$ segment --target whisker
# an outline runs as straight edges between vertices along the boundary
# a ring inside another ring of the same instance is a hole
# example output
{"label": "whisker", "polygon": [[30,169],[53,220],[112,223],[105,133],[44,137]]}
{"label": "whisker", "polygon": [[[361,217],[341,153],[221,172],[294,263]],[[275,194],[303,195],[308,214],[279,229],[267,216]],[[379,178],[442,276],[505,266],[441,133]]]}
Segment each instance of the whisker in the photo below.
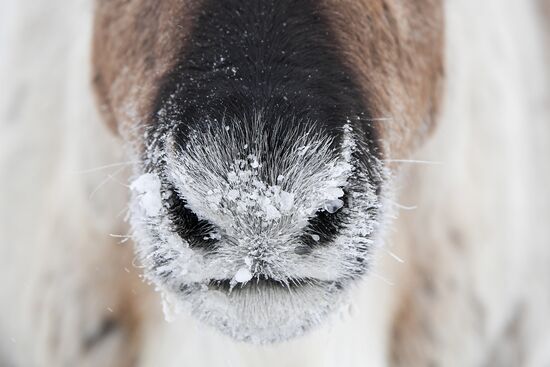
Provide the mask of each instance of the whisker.
{"label": "whisker", "polygon": [[109,234],[110,237],[117,238],[121,238],[121,240],[117,243],[122,244],[126,242],[132,238],[130,235],[125,235],[113,234]]}
{"label": "whisker", "polygon": [[397,202],[390,200],[388,200],[391,204],[400,209],[405,210],[414,210],[418,208],[416,205],[412,205],[410,206],[401,204]]}
{"label": "whisker", "polygon": [[122,167],[118,169],[113,173],[112,174],[108,174],[106,178],[100,182],[94,190],[90,193],[89,198],[90,199],[92,199],[95,194],[107,183],[111,180],[112,180],[126,187],[130,187],[126,185],[115,179],[115,175],[119,174],[125,167]]}
{"label": "whisker", "polygon": [[[390,117],[379,117],[377,118],[358,118],[357,121],[360,124],[364,124],[381,123],[385,123],[389,122],[394,121],[394,118]],[[351,120],[348,119],[348,123],[351,123]]]}
{"label": "whisker", "polygon": [[362,119],[362,120],[366,121],[381,122],[392,121],[395,119],[391,117],[382,117],[380,118],[374,118]]}
{"label": "whisker", "polygon": [[129,205],[125,205],[125,207],[117,213],[116,218],[119,218],[122,214],[130,212],[129,211]]}
{"label": "whisker", "polygon": [[409,163],[418,164],[437,165],[441,165],[444,163],[442,162],[436,161],[418,160],[398,159],[383,159],[382,161],[386,162],[397,163]]}
{"label": "whisker", "polygon": [[137,257],[134,257],[132,260],[131,264],[134,268],[138,269],[142,269],[146,267],[145,266],[140,264],[139,265],[139,261]]}
{"label": "whisker", "polygon": [[126,205],[126,208],[122,209],[120,214],[121,214],[125,211],[126,212],[124,217],[124,221],[127,222],[129,222],[131,213],[129,205]]}
{"label": "whisker", "polygon": [[388,254],[394,259],[398,262],[401,263],[405,263],[405,260],[404,260],[400,257],[391,251],[389,250],[385,250],[387,254]]}
{"label": "whisker", "polygon": [[117,172],[107,175],[110,176],[114,182],[118,183],[120,185],[129,189],[130,189],[131,186],[120,180],[115,177],[115,175],[117,175],[121,172]]}
{"label": "whisker", "polygon": [[95,172],[107,169],[116,167],[125,166],[125,167],[130,165],[140,163],[141,161],[137,160],[139,161],[130,161],[114,163],[106,165],[88,169],[75,171],[75,173],[83,174]]}
{"label": "whisker", "polygon": [[388,285],[393,287],[394,285],[395,287],[395,283],[394,283],[381,275],[375,272],[371,272],[372,275],[377,278],[381,280]]}

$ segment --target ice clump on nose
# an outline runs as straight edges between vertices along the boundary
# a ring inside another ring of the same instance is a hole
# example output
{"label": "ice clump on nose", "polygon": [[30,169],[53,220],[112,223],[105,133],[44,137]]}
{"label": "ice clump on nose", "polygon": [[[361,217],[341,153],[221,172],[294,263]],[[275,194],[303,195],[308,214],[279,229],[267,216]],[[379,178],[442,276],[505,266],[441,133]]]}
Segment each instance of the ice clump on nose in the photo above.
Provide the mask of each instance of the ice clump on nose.
{"label": "ice clump on nose", "polygon": [[[205,198],[210,208],[214,211],[219,212],[223,211],[222,207],[232,209],[240,213],[252,213],[256,216],[264,219],[269,222],[281,219],[285,215],[290,214],[295,205],[295,194],[283,190],[280,184],[271,185],[259,178],[258,171],[262,166],[257,157],[251,154],[244,160],[237,159],[233,162],[224,182],[218,188],[212,189],[206,192]],[[198,206],[194,209],[200,214],[202,207]],[[284,176],[279,175],[280,179]]]}
{"label": "ice clump on nose", "polygon": [[323,209],[332,214],[339,210],[344,204],[343,200],[339,199],[345,194],[343,190],[338,187],[333,187],[335,188],[330,188],[325,191],[325,196],[326,200],[323,205]]}
{"label": "ice clump on nose", "polygon": [[325,202],[324,205],[324,209],[328,212],[332,214],[339,210],[339,209],[343,207],[344,203],[342,200],[338,199],[333,199],[335,200],[330,200]]}
{"label": "ice clump on nose", "polygon": [[252,278],[252,274],[247,267],[241,267],[237,272],[234,277],[234,280],[238,283],[245,283],[251,280]]}
{"label": "ice clump on nose", "polygon": [[161,187],[161,183],[159,177],[155,174],[151,173],[147,173],[140,176],[133,181],[130,186],[131,190],[136,192],[139,196],[139,205],[148,217],[156,216],[159,214],[162,208]]}
{"label": "ice clump on nose", "polygon": [[292,209],[294,202],[295,195],[287,192],[285,191],[281,191],[280,194],[280,206],[282,211],[284,212],[288,212]]}

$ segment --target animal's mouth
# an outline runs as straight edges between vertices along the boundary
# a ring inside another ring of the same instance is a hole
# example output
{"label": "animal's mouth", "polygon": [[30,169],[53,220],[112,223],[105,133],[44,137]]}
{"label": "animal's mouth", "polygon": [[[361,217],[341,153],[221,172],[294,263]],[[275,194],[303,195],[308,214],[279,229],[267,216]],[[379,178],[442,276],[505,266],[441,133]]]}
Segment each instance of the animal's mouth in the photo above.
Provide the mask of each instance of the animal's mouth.
{"label": "animal's mouth", "polygon": [[278,290],[291,292],[300,289],[317,286],[329,283],[334,285],[338,289],[343,288],[339,281],[324,281],[313,278],[290,278],[283,280],[278,280],[271,278],[260,276],[255,276],[250,281],[243,283],[237,283],[232,279],[213,279],[209,281],[207,285],[209,290],[216,290],[229,293],[234,292],[258,290]]}
{"label": "animal's mouth", "polygon": [[236,284],[233,278],[213,279],[206,282],[180,284],[176,298],[170,298],[178,305],[177,310],[181,305],[179,300],[188,302],[192,314],[204,322],[239,340],[261,344],[285,340],[303,333],[316,325],[341,303],[345,297],[346,279],[333,281],[314,278],[288,278],[284,281],[259,275],[254,277],[247,282]]}

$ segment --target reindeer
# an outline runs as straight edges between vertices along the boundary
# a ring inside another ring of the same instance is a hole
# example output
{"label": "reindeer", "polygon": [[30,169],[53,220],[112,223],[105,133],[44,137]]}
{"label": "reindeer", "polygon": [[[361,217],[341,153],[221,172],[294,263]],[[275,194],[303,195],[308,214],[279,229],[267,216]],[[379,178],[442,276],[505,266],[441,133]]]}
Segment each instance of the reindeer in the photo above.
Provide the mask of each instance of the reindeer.
{"label": "reindeer", "polygon": [[[13,32],[4,47],[10,51],[2,77],[12,94],[1,110],[4,148],[0,169],[17,184],[2,183],[1,277],[3,284],[0,320],[0,364],[10,366],[543,366],[550,364],[549,231],[550,208],[548,154],[548,82],[545,23],[541,1],[399,0],[96,0],[93,4],[56,0],[36,8],[23,2],[15,6],[24,25],[44,19],[44,34]],[[42,51],[42,57],[27,58],[26,47]],[[53,48],[40,45],[40,36],[54,41]],[[13,158],[22,152],[30,158],[23,163]],[[54,13],[56,5],[64,9],[63,16]]]}

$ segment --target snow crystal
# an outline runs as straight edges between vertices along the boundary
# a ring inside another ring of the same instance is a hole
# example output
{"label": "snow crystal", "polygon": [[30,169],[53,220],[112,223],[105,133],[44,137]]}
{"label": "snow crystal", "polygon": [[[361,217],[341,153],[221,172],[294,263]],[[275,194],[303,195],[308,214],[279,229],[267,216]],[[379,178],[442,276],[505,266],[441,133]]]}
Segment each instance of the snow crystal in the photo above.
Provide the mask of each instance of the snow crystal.
{"label": "snow crystal", "polygon": [[234,280],[238,283],[245,283],[251,280],[252,279],[252,275],[248,268],[244,267],[241,267],[237,272],[234,277]]}
{"label": "snow crystal", "polygon": [[255,155],[252,154],[248,156],[248,159],[251,160],[250,166],[255,169],[259,167],[260,165]]}
{"label": "snow crystal", "polygon": [[162,209],[162,205],[161,190],[160,192],[161,185],[159,177],[156,174],[148,173],[140,176],[131,183],[130,188],[139,195],[139,205],[145,212],[148,217],[157,216]]}
{"label": "snow crystal", "polygon": [[233,182],[238,182],[239,179],[237,175],[234,171],[230,171],[227,175],[227,177],[228,181]]}
{"label": "snow crystal", "polygon": [[234,189],[230,189],[232,190],[229,190],[226,196],[227,199],[231,201],[232,201],[236,200],[239,196],[239,191]]}
{"label": "snow crystal", "polygon": [[289,212],[292,209],[294,202],[295,195],[285,191],[281,191],[280,194],[280,207],[281,211],[285,212]]}
{"label": "snow crystal", "polygon": [[270,204],[265,204],[262,209],[265,214],[266,219],[269,220],[277,219],[281,217],[281,214],[274,205]]}
{"label": "snow crystal", "polygon": [[209,192],[207,197],[206,198],[207,201],[215,205],[216,209],[222,199],[222,197],[221,193],[219,193]]}
{"label": "snow crystal", "polygon": [[323,209],[330,213],[334,213],[344,206],[344,202],[338,198],[344,196],[344,192],[341,188],[337,187],[331,187],[326,189],[324,193],[326,200],[323,205]]}
{"label": "snow crystal", "polygon": [[329,188],[325,190],[325,192],[326,198],[330,200],[339,198],[343,196],[344,196],[344,192],[341,188],[337,187],[332,187],[334,188]]}
{"label": "snow crystal", "polygon": [[339,210],[339,209],[343,207],[344,203],[342,200],[338,199],[333,199],[335,200],[327,200],[324,204],[324,209],[328,212],[332,214]]}

